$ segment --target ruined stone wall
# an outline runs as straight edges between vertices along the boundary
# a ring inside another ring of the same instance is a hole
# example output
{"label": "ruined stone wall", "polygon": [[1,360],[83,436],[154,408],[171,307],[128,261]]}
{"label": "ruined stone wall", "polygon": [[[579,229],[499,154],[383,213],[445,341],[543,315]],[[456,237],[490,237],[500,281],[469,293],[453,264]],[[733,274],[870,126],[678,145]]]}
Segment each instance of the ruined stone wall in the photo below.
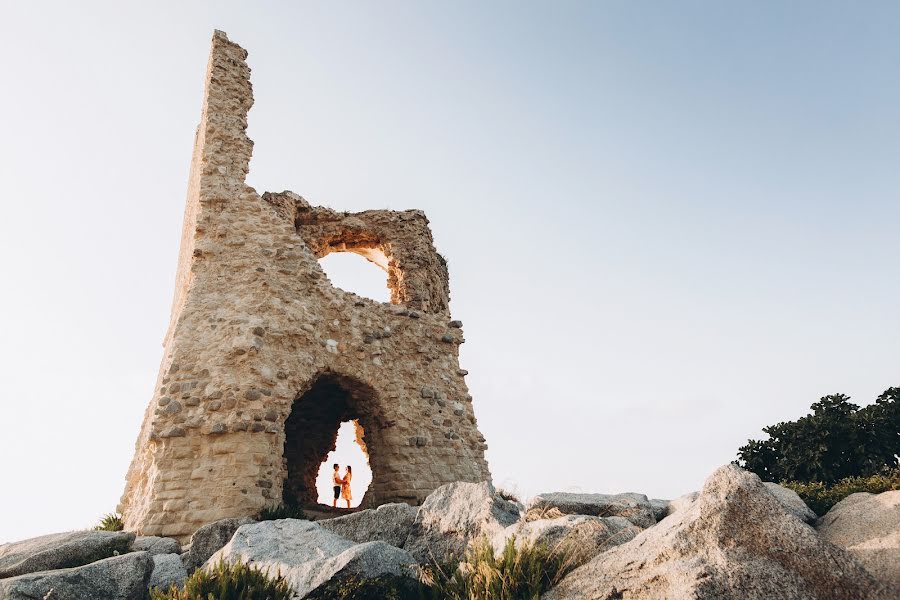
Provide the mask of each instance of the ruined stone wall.
{"label": "ruined stone wall", "polygon": [[[245,51],[218,31],[213,37],[200,126],[196,138],[172,315],[156,389],[145,416],[119,508],[130,531],[184,538],[203,524],[225,517],[253,515],[264,507],[280,504],[285,493],[309,500],[309,476],[333,446],[336,430],[318,438],[314,434],[336,418],[359,420],[374,479],[362,503],[371,506],[391,501],[419,502],[436,487],[457,480],[478,482],[490,478],[481,437],[458,358],[458,345],[463,342],[461,323],[450,320],[447,265],[434,248],[427,220],[421,211],[368,211],[352,215],[312,206],[291,192],[259,195],[245,183],[253,144],[245,134],[252,93]],[[332,287],[316,260],[332,251],[351,251],[364,255],[387,271],[393,304],[378,303]],[[321,410],[321,402],[337,402],[335,410]],[[316,387],[328,383],[331,395]]]}

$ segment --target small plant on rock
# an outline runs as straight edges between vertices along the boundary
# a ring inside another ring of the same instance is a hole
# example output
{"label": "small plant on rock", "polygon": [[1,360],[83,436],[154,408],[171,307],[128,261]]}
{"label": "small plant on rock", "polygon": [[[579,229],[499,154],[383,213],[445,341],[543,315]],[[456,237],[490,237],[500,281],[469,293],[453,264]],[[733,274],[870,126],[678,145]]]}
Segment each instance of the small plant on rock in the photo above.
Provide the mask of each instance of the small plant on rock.
{"label": "small plant on rock", "polygon": [[545,502],[541,502],[528,509],[525,514],[525,522],[531,522],[539,520],[554,519],[564,516],[564,513],[557,508]]}
{"label": "small plant on rock", "polygon": [[429,589],[430,598],[445,600],[538,600],[542,594],[558,583],[564,576],[579,565],[580,561],[568,544],[561,544],[552,549],[542,544],[523,543],[517,546],[514,537],[509,538],[498,558],[490,542],[485,536],[469,547],[461,563],[448,565],[432,565],[423,569],[422,581]]}
{"label": "small plant on rock", "polygon": [[283,504],[273,508],[264,508],[257,517],[256,521],[263,521],[285,519],[294,519],[309,520],[303,509],[298,506]]}
{"label": "small plant on rock", "polygon": [[516,492],[508,489],[502,488],[497,489],[497,494],[503,499],[511,502],[520,503],[520,498]]}
{"label": "small plant on rock", "polygon": [[174,585],[165,591],[154,588],[151,592],[151,600],[290,600],[294,595],[286,580],[279,575],[271,576],[258,567],[240,563],[228,563],[221,561],[208,570],[201,569],[194,572],[185,582],[184,588],[180,590]]}
{"label": "small plant on rock", "polygon": [[357,576],[350,576],[329,582],[305,596],[303,600],[430,600],[429,591],[421,584],[412,579],[383,575],[375,578],[365,578]]}
{"label": "small plant on rock", "polygon": [[94,529],[98,531],[120,531],[124,530],[124,524],[123,517],[116,513],[109,513],[104,515],[99,524]]}

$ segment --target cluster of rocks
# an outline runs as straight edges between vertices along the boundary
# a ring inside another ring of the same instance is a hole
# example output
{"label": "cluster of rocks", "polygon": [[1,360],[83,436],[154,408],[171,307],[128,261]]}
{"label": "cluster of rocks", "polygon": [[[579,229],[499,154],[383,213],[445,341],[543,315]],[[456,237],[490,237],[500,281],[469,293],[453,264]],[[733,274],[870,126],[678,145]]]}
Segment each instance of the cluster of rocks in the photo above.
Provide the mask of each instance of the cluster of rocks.
{"label": "cluster of rocks", "polygon": [[900,492],[850,495],[820,520],[795,493],[728,464],[713,473],[700,491],[671,501],[650,499],[643,494],[538,494],[527,506],[504,498],[488,483],[453,483],[438,488],[418,507],[395,503],[322,521],[227,519],[201,527],[184,549],[171,538],[137,537],[132,533],[91,531],[57,534],[0,546],[0,600],[146,599],[149,587],[181,586],[191,571],[224,561],[249,563],[285,577],[299,599],[351,578],[412,587],[420,576],[419,566],[460,556],[473,541],[487,538],[498,554],[507,544],[535,543],[579,549],[576,567],[543,597],[547,600],[570,598],[622,599],[721,598],[764,599],[784,598],[887,599],[900,597]]}

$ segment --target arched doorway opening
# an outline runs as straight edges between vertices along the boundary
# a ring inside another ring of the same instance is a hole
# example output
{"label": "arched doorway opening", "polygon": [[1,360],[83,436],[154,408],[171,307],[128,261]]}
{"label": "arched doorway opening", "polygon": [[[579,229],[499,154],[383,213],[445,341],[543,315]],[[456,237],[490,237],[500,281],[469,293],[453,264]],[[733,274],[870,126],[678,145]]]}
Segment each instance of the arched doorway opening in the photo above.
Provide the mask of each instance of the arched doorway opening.
{"label": "arched doorway opening", "polygon": [[333,285],[341,290],[354,293],[360,296],[384,303],[391,302],[391,291],[389,287],[388,270],[388,260],[380,249],[364,249],[333,252],[319,259],[319,264]]}
{"label": "arched doorway opening", "polygon": [[[310,505],[318,503],[320,498],[317,483],[322,466],[337,449],[337,442],[343,426],[342,449],[347,441],[358,445],[357,457],[365,459],[353,465],[354,474],[351,486],[353,497],[351,508],[365,501],[367,479],[374,483],[376,475],[373,464],[369,477],[370,457],[376,438],[374,407],[374,392],[367,386],[353,379],[326,372],[319,376],[307,390],[295,399],[289,416],[285,423],[284,466],[287,475],[283,488],[283,500],[286,505]],[[347,462],[346,458],[340,462],[342,474]],[[338,506],[347,506],[342,500]]]}

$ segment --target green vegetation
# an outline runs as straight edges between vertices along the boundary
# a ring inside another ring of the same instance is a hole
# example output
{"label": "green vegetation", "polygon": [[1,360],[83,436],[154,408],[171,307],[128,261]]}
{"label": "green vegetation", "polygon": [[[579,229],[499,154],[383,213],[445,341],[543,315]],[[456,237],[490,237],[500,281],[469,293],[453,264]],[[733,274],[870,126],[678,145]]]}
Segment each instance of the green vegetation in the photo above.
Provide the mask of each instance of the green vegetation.
{"label": "green vegetation", "polygon": [[514,537],[508,540],[499,558],[495,556],[494,550],[489,540],[485,537],[472,544],[467,551],[462,562],[457,565],[443,566],[433,565],[424,569],[422,582],[430,588],[424,597],[442,600],[536,600],[584,560],[569,544],[563,543],[554,548],[539,544],[520,544],[517,549]]}
{"label": "green vegetation", "polygon": [[174,585],[167,591],[156,589],[151,590],[151,600],[290,600],[294,595],[287,583],[280,575],[270,576],[259,568],[240,563],[227,563],[220,561],[209,571],[202,569],[196,571],[186,580],[184,589],[180,590]]}
{"label": "green vegetation", "polygon": [[849,477],[830,485],[818,481],[810,482],[787,481],[780,484],[794,490],[809,507],[820,516],[825,514],[838,502],[851,494],[859,492],[866,492],[876,494],[887,491],[900,490],[900,468],[888,469],[881,473],[866,477]]}
{"label": "green vegetation", "polygon": [[99,524],[94,529],[98,531],[122,531],[124,528],[124,523],[123,518],[121,515],[114,513],[109,513],[104,515]]}
{"label": "green vegetation", "polygon": [[[488,538],[484,536],[470,546],[461,562],[444,565],[433,564],[418,571],[419,582],[411,572],[410,577],[384,576],[368,579],[353,576],[336,578],[305,597],[309,600],[536,600],[572,570],[587,560],[590,556],[577,548],[577,544],[565,541],[552,548],[539,544],[522,543],[517,547],[514,538],[509,539],[498,558]],[[239,563],[227,563],[220,561],[210,570],[197,570],[187,580],[182,591],[173,585],[169,590],[151,589],[151,600],[287,600],[293,595],[286,581],[279,575],[272,577],[257,567]]]}
{"label": "green vegetation", "polygon": [[836,488],[837,482],[850,478],[866,478],[897,467],[900,453],[900,388],[894,387],[887,390],[872,404],[863,408],[849,402],[849,397],[841,394],[827,396],[812,405],[810,414],[795,421],[779,423],[762,429],[770,438],[766,440],[751,440],[737,452],[740,466],[757,474],[765,481],[790,482],[822,482],[822,486]]}
{"label": "green vegetation", "polygon": [[297,506],[283,504],[273,508],[264,508],[259,514],[255,520],[260,521],[286,519],[298,519],[307,520],[308,518],[303,509]]}
{"label": "green vegetation", "polygon": [[306,600],[431,600],[427,589],[413,579],[390,576],[382,576],[370,579],[366,579],[355,576],[351,576],[328,582],[303,598]]}

